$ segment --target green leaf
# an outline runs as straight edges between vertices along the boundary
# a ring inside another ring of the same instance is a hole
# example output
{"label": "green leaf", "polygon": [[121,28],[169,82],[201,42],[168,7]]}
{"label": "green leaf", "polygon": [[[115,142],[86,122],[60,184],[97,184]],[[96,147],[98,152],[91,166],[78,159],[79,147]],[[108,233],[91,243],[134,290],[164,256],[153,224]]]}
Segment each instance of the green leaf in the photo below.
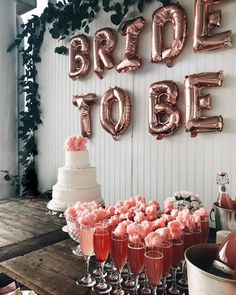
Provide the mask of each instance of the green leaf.
{"label": "green leaf", "polygon": [[123,17],[123,14],[114,14],[110,16],[111,22],[116,25],[119,25],[120,24]]}
{"label": "green leaf", "polygon": [[11,180],[11,178],[9,174],[7,174],[4,176],[4,180],[9,181]]}
{"label": "green leaf", "polygon": [[144,2],[144,0],[140,0],[138,4],[138,9],[140,13],[143,12]]}
{"label": "green leaf", "polygon": [[84,29],[85,33],[89,34],[90,30],[90,28],[87,24]]}
{"label": "green leaf", "polygon": [[68,51],[68,49],[64,46],[59,46],[61,47],[56,47],[54,51],[56,53],[66,55]]}
{"label": "green leaf", "polygon": [[60,30],[54,27],[55,28],[50,29],[49,31],[53,39],[58,39],[60,36]]}

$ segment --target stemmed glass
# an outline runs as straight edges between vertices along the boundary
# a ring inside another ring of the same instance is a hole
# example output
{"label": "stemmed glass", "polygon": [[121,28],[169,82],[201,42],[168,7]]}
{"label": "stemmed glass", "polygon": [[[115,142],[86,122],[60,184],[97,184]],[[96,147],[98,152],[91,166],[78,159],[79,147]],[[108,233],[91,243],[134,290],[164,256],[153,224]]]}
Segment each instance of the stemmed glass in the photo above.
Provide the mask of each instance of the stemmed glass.
{"label": "stemmed glass", "polygon": [[208,239],[209,231],[209,221],[208,216],[201,216],[201,243],[207,243]]}
{"label": "stemmed glass", "polygon": [[173,269],[173,280],[171,288],[169,289],[169,293],[172,294],[180,294],[180,291],[176,283],[176,277],[177,269],[183,259],[184,253],[184,246],[183,237],[181,234],[178,238],[174,239],[172,239],[173,255],[172,265]]}
{"label": "stemmed glass", "polygon": [[167,277],[172,265],[173,257],[173,252],[172,241],[170,240],[164,240],[161,245],[160,252],[162,252],[164,256],[163,269],[163,276],[162,280],[163,284],[162,295],[167,295],[166,280]]}
{"label": "stemmed glass", "polygon": [[152,250],[154,251],[149,251],[145,252],[144,257],[144,263],[148,280],[153,290],[153,294],[156,295],[157,295],[157,286],[160,281],[163,271],[164,255],[160,251],[156,251]]}
{"label": "stemmed glass", "polygon": [[128,246],[128,261],[131,272],[135,282],[134,289],[134,293],[135,295],[137,294],[138,282],[139,276],[143,270],[144,268],[144,259],[145,247],[144,243],[140,242],[141,243],[134,243],[136,244],[129,243]]}
{"label": "stemmed glass", "polygon": [[[66,215],[65,218],[66,218],[67,226],[68,233],[71,238],[78,243],[80,243],[80,224],[74,219]],[[80,250],[80,245],[78,245],[72,249],[72,253],[78,256],[82,256],[81,249]]]}
{"label": "stemmed glass", "polygon": [[[195,237],[193,224],[189,225],[184,227],[183,232],[183,248],[184,248],[183,252],[184,254],[186,250],[193,245],[194,245]],[[187,288],[188,285],[187,280],[187,271],[185,259],[183,259],[182,266],[182,275],[179,281],[179,283],[183,288]]]}
{"label": "stemmed glass", "polygon": [[80,228],[80,243],[81,251],[84,257],[86,264],[85,272],[85,276],[83,278],[76,281],[77,284],[84,287],[89,287],[93,286],[96,282],[97,281],[93,278],[91,276],[89,272],[89,264],[90,258],[93,253],[94,250],[93,243],[94,227],[84,226],[86,225],[81,225]]}
{"label": "stemmed glass", "polygon": [[101,273],[101,275],[99,283],[94,286],[94,291],[99,294],[105,294],[110,292],[112,288],[110,284],[107,284],[104,278],[104,266],[110,251],[110,234],[108,228],[108,226],[104,223],[100,223],[95,225],[95,229],[93,237],[94,250],[95,254],[97,260],[100,265]]}
{"label": "stemmed glass", "polygon": [[122,290],[121,285],[121,272],[127,259],[128,245],[128,236],[129,235],[125,234],[118,236],[116,236],[113,231],[111,239],[111,255],[116,268],[117,268],[119,276],[118,281],[117,287],[115,291],[114,292],[115,295],[124,295],[125,292]]}

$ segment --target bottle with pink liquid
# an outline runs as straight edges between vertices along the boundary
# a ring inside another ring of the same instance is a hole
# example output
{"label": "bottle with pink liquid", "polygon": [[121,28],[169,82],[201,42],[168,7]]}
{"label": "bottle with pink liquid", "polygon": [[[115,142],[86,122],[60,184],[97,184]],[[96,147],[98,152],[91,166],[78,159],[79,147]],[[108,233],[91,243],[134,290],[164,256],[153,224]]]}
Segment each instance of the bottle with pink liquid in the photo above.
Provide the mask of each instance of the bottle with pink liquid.
{"label": "bottle with pink liquid", "polygon": [[236,210],[236,202],[232,200],[228,192],[228,188],[229,180],[228,174],[224,172],[218,172],[216,180],[217,180],[217,184],[219,188],[219,193],[217,201],[218,201],[219,207],[226,209],[235,210]]}

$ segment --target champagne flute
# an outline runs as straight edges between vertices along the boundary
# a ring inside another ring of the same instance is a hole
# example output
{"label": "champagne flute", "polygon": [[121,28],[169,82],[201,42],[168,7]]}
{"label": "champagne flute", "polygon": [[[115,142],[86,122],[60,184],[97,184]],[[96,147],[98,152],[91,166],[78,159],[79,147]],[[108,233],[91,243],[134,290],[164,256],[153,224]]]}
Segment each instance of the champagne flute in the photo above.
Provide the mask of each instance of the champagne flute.
{"label": "champagne flute", "polygon": [[128,245],[128,261],[131,272],[134,278],[135,283],[134,288],[134,293],[135,295],[137,294],[138,282],[139,276],[143,270],[144,268],[144,258],[145,248],[144,243],[140,242],[141,243],[134,243],[136,244],[130,243]]}
{"label": "champagne flute", "polygon": [[178,238],[172,239],[173,255],[172,265],[173,267],[173,280],[171,288],[169,289],[169,293],[172,294],[180,294],[180,291],[176,283],[176,277],[177,269],[183,259],[184,255],[184,246],[183,237],[181,234]]}
{"label": "champagne flute", "polygon": [[115,291],[114,292],[115,295],[123,295],[126,293],[122,290],[121,285],[121,272],[124,266],[127,259],[128,245],[128,236],[129,235],[125,234],[118,236],[116,236],[113,231],[111,239],[111,255],[114,263],[118,271],[119,276],[118,281],[117,287]]}
{"label": "champagne flute", "polygon": [[144,257],[144,263],[148,280],[153,290],[153,294],[156,295],[157,295],[157,286],[160,281],[163,272],[164,254],[159,251],[158,251],[152,250],[154,251],[149,251],[145,252]]}
{"label": "champagne flute", "polygon": [[104,266],[110,251],[110,234],[108,228],[108,226],[104,223],[100,223],[95,225],[95,230],[93,238],[95,256],[100,265],[101,273],[100,282],[94,286],[94,291],[99,294],[105,294],[110,292],[112,288],[110,284],[107,284],[104,278]]}
{"label": "champagne flute", "polygon": [[[69,236],[75,241],[78,243],[80,243],[80,225],[77,220],[70,217],[66,215],[65,216],[67,224],[67,228]],[[72,249],[72,253],[78,256],[83,256],[81,252],[80,245],[78,245]]]}
{"label": "champagne flute", "polygon": [[[194,221],[193,223],[186,225],[185,226],[183,230],[183,248],[184,248],[183,252],[185,253],[186,250],[193,245],[194,245],[195,238],[194,231]],[[185,259],[183,259],[182,264],[182,274],[180,280],[178,281],[181,286],[181,287],[186,288],[188,287],[187,278],[187,269]]]}
{"label": "champagne flute", "polygon": [[208,216],[201,216],[201,243],[207,243],[208,239],[209,231],[209,221]]}
{"label": "champagne flute", "polygon": [[170,240],[166,240],[164,241],[163,241],[159,250],[159,251],[163,253],[164,257],[163,268],[163,276],[162,280],[163,284],[162,295],[167,295],[166,280],[167,277],[172,265],[173,257],[173,250],[172,241]]}
{"label": "champagne flute", "polygon": [[84,257],[86,264],[85,272],[85,276],[81,279],[76,281],[77,284],[84,287],[92,287],[96,282],[97,281],[93,278],[91,276],[89,272],[89,264],[90,258],[93,253],[94,250],[93,243],[94,227],[84,226],[86,225],[81,225],[80,230],[80,243],[81,251]]}

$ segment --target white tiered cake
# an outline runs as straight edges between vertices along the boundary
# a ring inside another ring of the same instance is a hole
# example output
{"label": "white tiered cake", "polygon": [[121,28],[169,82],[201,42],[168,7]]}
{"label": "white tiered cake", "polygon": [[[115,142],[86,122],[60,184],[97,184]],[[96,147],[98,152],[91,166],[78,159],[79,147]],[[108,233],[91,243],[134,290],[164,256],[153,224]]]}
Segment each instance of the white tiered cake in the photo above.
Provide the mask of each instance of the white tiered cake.
{"label": "white tiered cake", "polygon": [[[58,168],[58,180],[57,184],[53,186],[52,199],[47,205],[50,210],[62,212],[70,206],[73,206],[76,202],[80,201],[85,202],[89,202],[94,200],[98,202],[102,202],[101,195],[101,186],[97,183],[96,178],[96,168],[90,166],[88,151],[86,150],[76,150],[72,147],[69,151],[66,147],[65,156],[65,166]],[[72,137],[66,140],[71,140]],[[82,137],[75,137],[80,139]],[[83,147],[85,149],[85,143]],[[85,140],[84,138],[81,140]]]}

